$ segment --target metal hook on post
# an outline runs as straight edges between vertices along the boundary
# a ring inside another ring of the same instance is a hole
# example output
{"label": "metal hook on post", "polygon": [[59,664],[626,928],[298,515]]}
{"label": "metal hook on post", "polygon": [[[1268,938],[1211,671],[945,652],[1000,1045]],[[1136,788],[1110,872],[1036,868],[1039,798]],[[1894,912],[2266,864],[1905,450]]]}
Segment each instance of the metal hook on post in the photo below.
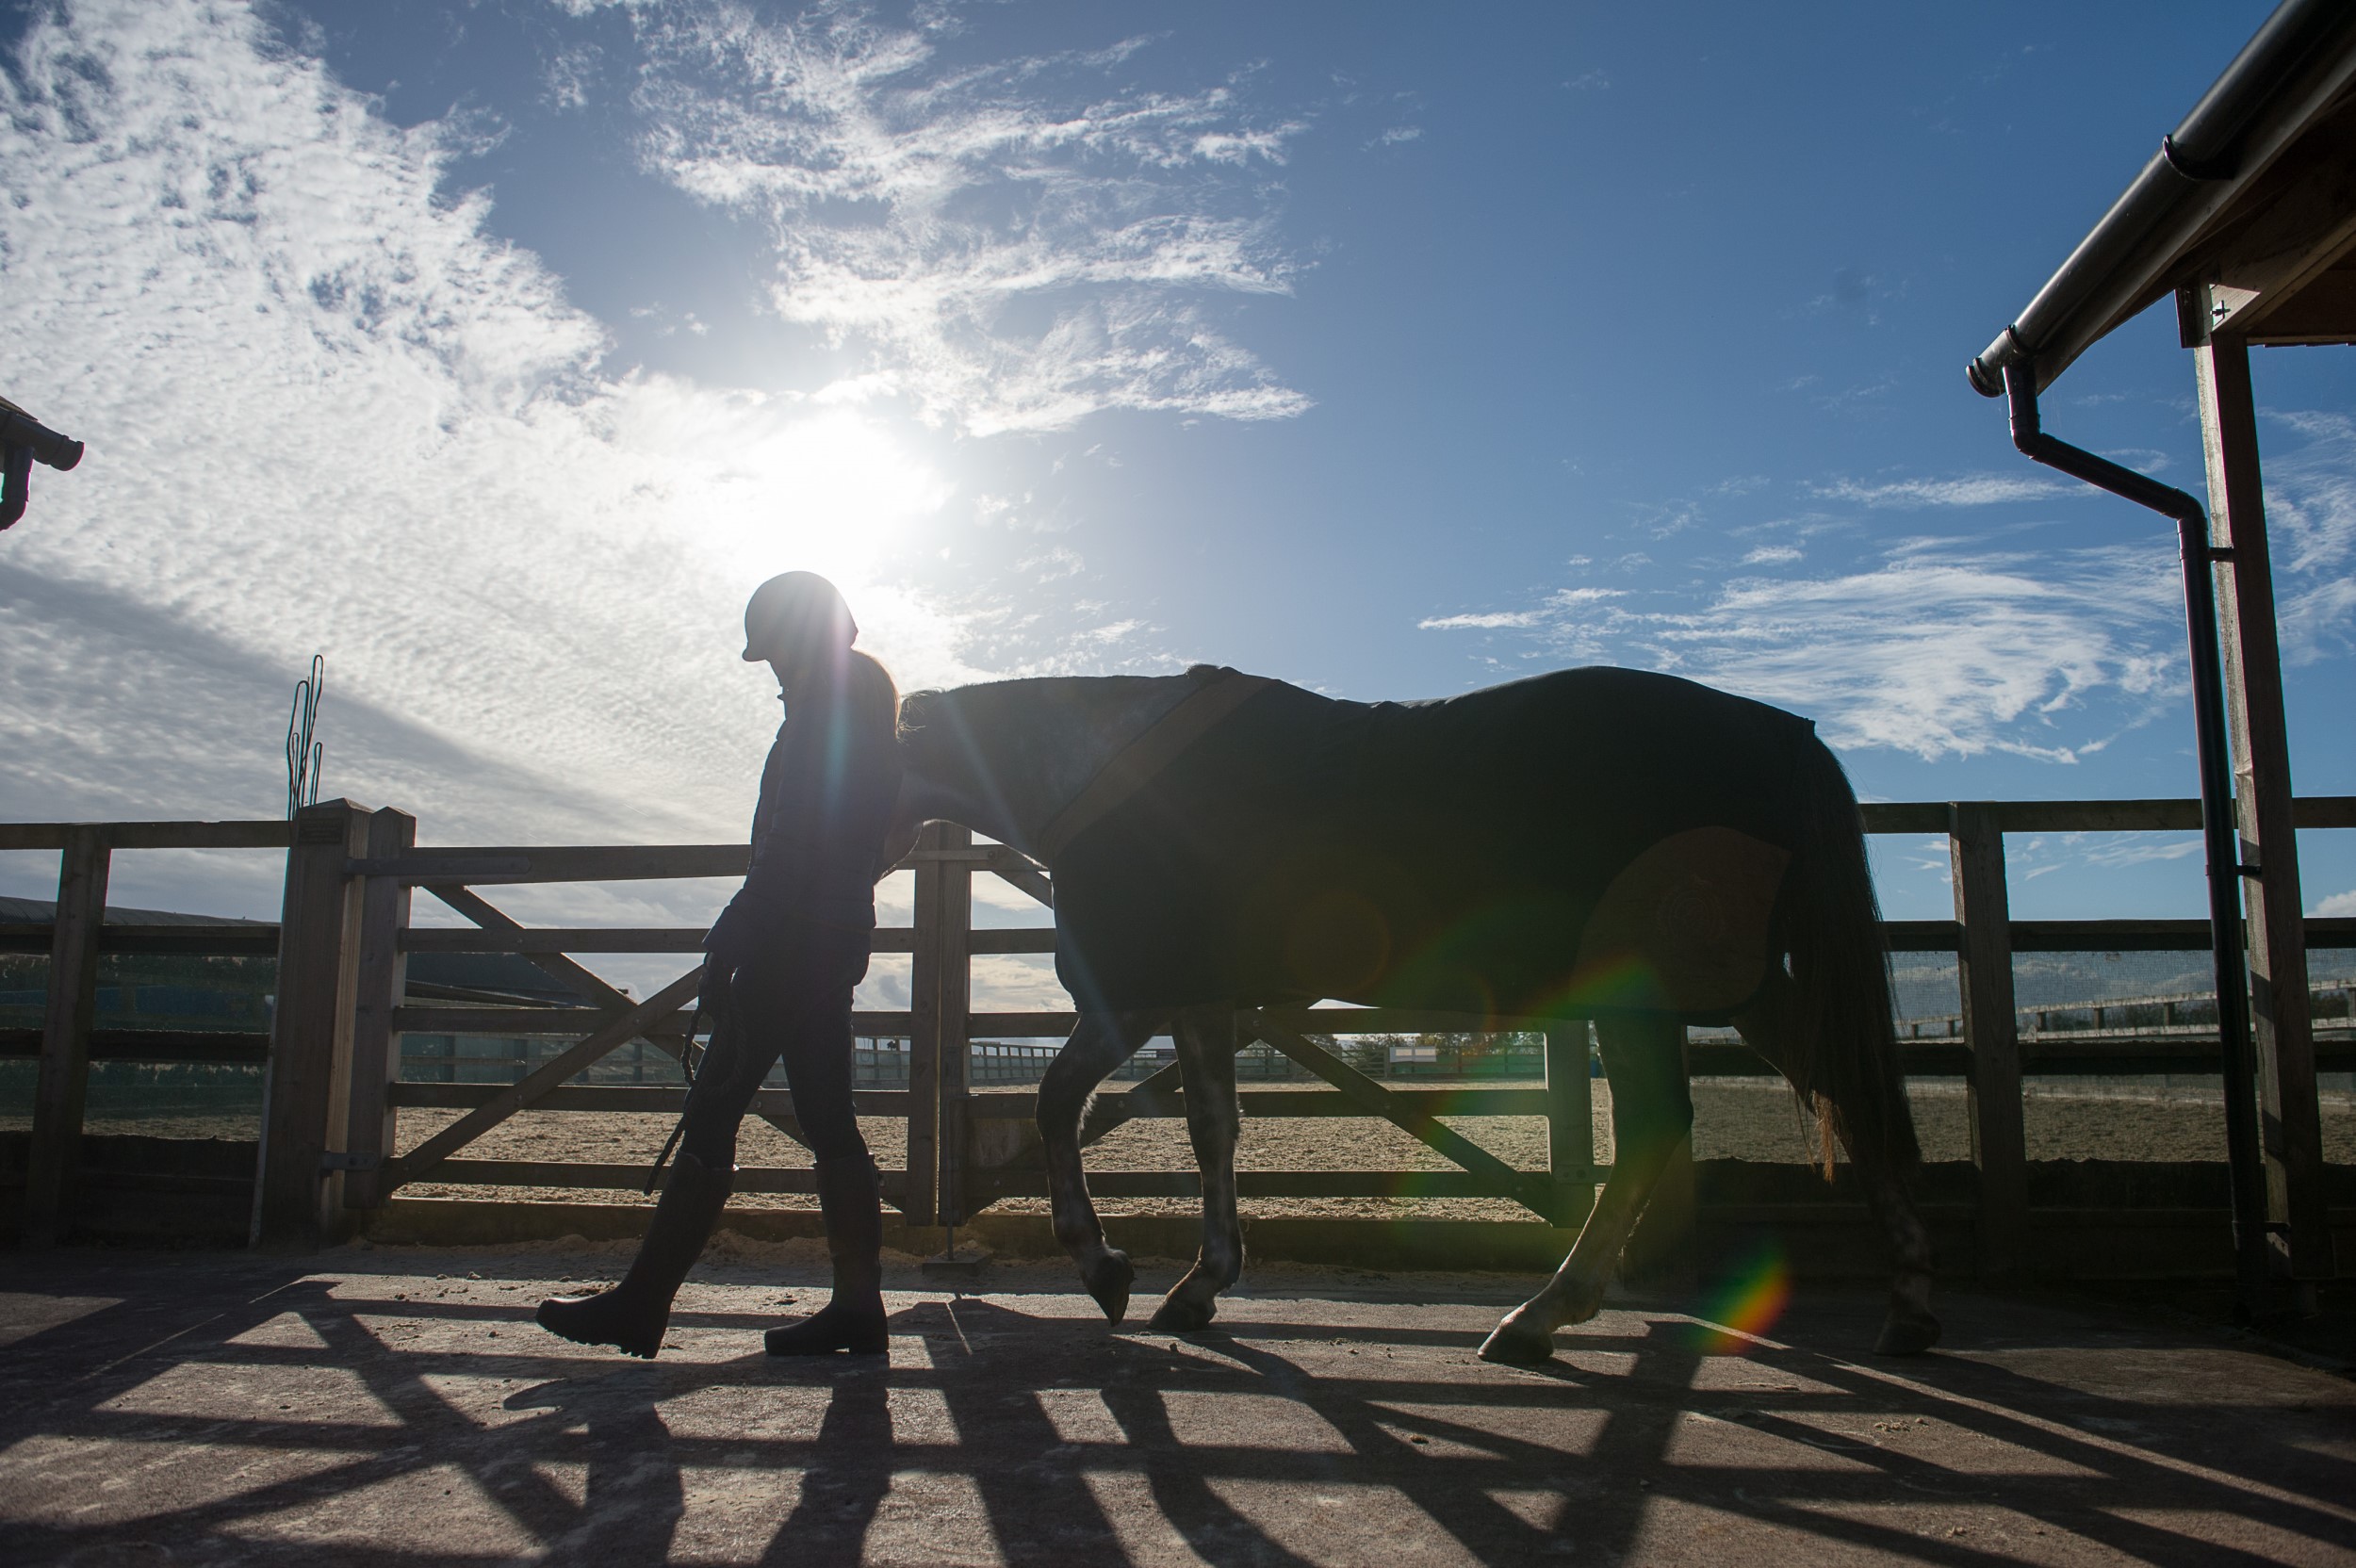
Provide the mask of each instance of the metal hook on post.
{"label": "metal hook on post", "polygon": [[313,739],[319,705],[323,688],[323,654],[315,654],[308,676],[296,685],[290,714],[286,743],[287,776],[286,815],[290,820],[303,808],[317,803],[324,744]]}

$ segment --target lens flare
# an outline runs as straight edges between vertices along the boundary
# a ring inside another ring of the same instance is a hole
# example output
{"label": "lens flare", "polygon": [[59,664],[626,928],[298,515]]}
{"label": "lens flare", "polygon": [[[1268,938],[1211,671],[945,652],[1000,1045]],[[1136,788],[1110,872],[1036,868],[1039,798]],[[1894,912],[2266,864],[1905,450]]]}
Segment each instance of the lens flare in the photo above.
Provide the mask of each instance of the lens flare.
{"label": "lens flare", "polygon": [[1700,1354],[1741,1354],[1751,1348],[1752,1336],[1764,1336],[1780,1317],[1791,1298],[1791,1273],[1783,1250],[1771,1238],[1765,1238],[1750,1249],[1705,1297],[1694,1313],[1695,1348]]}

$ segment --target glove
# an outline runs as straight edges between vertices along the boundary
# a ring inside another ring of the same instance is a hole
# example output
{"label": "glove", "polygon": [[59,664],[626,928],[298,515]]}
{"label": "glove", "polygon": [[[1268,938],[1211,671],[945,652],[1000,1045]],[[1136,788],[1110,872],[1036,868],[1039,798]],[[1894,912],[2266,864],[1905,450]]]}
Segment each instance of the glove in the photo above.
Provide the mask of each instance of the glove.
{"label": "glove", "polygon": [[728,994],[737,970],[759,955],[764,945],[764,924],[758,910],[744,900],[741,894],[724,909],[709,930],[704,946],[707,961],[701,987],[701,1005],[716,1018],[726,1015]]}

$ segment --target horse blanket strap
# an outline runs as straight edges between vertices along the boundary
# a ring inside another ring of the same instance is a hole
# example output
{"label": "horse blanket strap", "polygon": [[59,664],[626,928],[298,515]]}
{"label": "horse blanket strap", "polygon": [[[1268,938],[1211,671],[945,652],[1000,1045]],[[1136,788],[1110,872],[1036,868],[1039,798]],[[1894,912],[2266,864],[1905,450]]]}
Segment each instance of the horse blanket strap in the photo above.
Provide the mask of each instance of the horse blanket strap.
{"label": "horse blanket strap", "polygon": [[1222,667],[1212,678],[1153,724],[1121,751],[1056,814],[1040,835],[1036,847],[1051,865],[1061,851],[1086,829],[1130,798],[1226,717],[1274,681],[1269,678],[1248,675]]}

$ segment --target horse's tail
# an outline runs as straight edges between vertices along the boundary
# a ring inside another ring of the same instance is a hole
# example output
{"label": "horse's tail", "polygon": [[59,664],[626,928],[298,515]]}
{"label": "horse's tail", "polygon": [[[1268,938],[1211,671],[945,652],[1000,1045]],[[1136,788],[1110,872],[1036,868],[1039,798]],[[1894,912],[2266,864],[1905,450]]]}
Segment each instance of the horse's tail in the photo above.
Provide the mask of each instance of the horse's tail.
{"label": "horse's tail", "polygon": [[1803,744],[1796,773],[1799,818],[1798,842],[1783,924],[1795,994],[1777,1044],[1804,1108],[1813,1101],[1825,1175],[1830,1178],[1835,1134],[1857,1157],[1876,1158],[1899,1173],[1919,1164],[1920,1152],[1898,1057],[1890,973],[1857,800],[1838,760],[1813,734]]}

